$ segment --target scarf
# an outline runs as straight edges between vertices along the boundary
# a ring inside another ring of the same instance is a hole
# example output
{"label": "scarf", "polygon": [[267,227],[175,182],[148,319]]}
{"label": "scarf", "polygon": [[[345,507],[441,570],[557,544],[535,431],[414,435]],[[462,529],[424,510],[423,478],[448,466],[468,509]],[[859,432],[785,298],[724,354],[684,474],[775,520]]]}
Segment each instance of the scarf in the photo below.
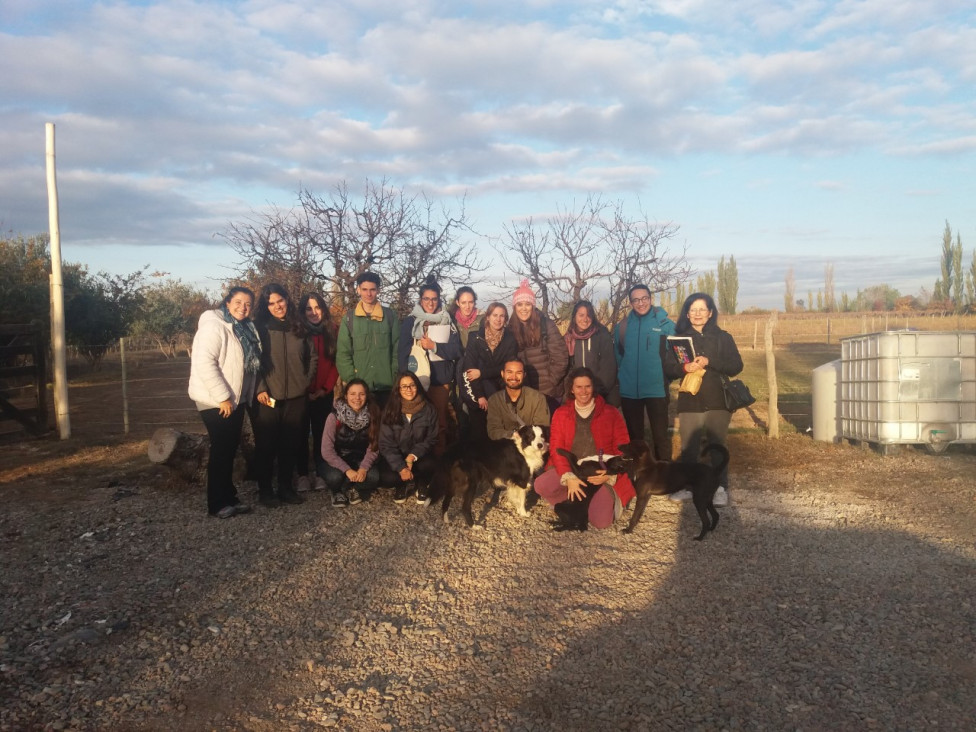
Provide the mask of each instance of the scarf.
{"label": "scarf", "polygon": [[492,352],[497,348],[504,334],[504,328],[497,331],[494,330],[486,323],[484,327],[484,338],[487,345]]}
{"label": "scarf", "polygon": [[575,325],[567,331],[564,337],[570,357],[573,358],[575,346],[577,340],[588,340],[595,332],[596,328],[596,324],[593,324],[590,329],[583,333],[580,333],[576,331]]}
{"label": "scarf", "polygon": [[581,407],[578,402],[574,401],[576,413],[585,420],[590,417],[594,410],[596,405],[596,400],[594,397],[586,407]]}
{"label": "scarf", "polygon": [[465,318],[459,309],[455,314],[455,319],[459,327],[463,329],[468,329],[476,320],[479,314],[479,310],[474,307],[469,317]]}
{"label": "scarf", "polygon": [[369,426],[370,422],[370,416],[369,411],[365,406],[357,413],[344,399],[340,399],[335,402],[334,409],[337,421],[355,431],[359,431]]}
{"label": "scarf", "polygon": [[408,400],[401,398],[401,413],[407,415],[413,415],[419,412],[424,407],[426,400],[419,392],[412,400]]}
{"label": "scarf", "polygon": [[260,370],[261,346],[257,331],[252,321],[248,319],[242,321],[238,320],[231,315],[225,303],[219,310],[224,320],[232,325],[234,334],[242,346],[244,357],[244,373],[249,374],[256,374]]}
{"label": "scarf", "polygon": [[412,331],[412,339],[417,340],[423,338],[426,333],[426,326],[431,324],[444,325],[451,325],[451,316],[443,309],[435,313],[431,314],[423,310],[420,304],[416,304],[410,314],[415,319]]}

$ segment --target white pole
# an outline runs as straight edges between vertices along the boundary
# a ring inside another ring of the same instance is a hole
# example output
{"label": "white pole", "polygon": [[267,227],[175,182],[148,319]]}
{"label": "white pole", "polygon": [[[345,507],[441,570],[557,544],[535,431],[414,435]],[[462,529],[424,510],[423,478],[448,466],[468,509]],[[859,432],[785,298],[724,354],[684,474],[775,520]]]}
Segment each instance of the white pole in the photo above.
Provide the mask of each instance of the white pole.
{"label": "white pole", "polygon": [[52,269],[51,278],[51,300],[52,304],[51,335],[54,360],[54,397],[56,416],[60,436],[63,441],[71,436],[66,369],[66,343],[65,339],[62,265],[60,241],[59,212],[56,176],[55,149],[55,127],[53,123],[46,123],[46,163],[49,215],[49,227]]}

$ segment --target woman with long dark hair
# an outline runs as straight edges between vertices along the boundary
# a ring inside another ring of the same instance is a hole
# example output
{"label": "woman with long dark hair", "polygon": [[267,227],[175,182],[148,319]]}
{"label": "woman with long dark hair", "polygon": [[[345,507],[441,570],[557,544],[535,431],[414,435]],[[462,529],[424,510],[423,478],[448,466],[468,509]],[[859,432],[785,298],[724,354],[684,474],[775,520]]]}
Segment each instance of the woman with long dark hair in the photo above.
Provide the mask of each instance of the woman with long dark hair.
{"label": "woman with long dark hair", "polygon": [[[681,441],[681,461],[698,463],[703,447],[708,444],[718,444],[726,446],[731,414],[726,405],[722,377],[733,377],[740,373],[743,367],[741,356],[731,335],[718,326],[718,309],[711,295],[699,292],[689,295],[682,306],[674,334],[691,337],[695,359],[682,364],[669,353],[664,354],[664,373],[672,379],[682,379],[689,374],[701,374],[701,380],[695,393],[679,389],[677,403],[678,424]],[[721,478],[721,484],[713,499],[715,506],[727,506],[729,492],[728,465]],[[692,496],[689,491],[681,491],[670,496],[672,500],[686,500]]]}
{"label": "woman with long dark hair", "polygon": [[254,293],[246,287],[231,287],[218,308],[206,311],[201,315],[193,342],[188,394],[195,401],[210,438],[210,445],[207,469],[207,494],[209,515],[225,518],[250,512],[250,507],[240,501],[233,483],[233,463],[240,441],[245,409],[253,396],[261,364],[261,346],[257,331],[249,318],[254,302]]}
{"label": "woman with long dark hair", "polygon": [[517,358],[517,343],[507,327],[508,313],[504,305],[498,302],[493,302],[486,308],[480,329],[470,336],[459,370],[459,390],[462,402],[468,414],[470,430],[468,437],[474,440],[487,440],[487,419],[488,397],[504,388],[502,376],[505,363]]}
{"label": "woman with long dark hair", "polygon": [[527,279],[523,279],[520,286],[513,295],[513,305],[514,315],[509,326],[518,345],[518,356],[526,365],[525,384],[545,394],[551,413],[562,402],[564,395],[564,380],[569,367],[569,357],[565,340],[554,322],[536,307],[536,295],[531,289]]}
{"label": "woman with long dark hair", "polygon": [[418,503],[426,502],[428,485],[436,464],[433,454],[438,432],[438,423],[436,411],[426,394],[416,374],[404,370],[396,376],[394,389],[387,403],[383,414],[379,440],[379,449],[384,461],[381,467],[380,483],[394,488],[394,502],[403,503],[412,491],[416,490]]}
{"label": "woman with long dark hair", "polygon": [[610,405],[620,408],[620,397],[617,376],[617,364],[614,352],[613,338],[608,329],[598,321],[592,303],[586,300],[580,300],[573,306],[570,324],[565,337],[571,368],[588,368],[594,373],[596,392]]}
{"label": "woman with long dark hair", "polygon": [[464,285],[457,289],[453,302],[449,307],[449,311],[455,323],[461,341],[462,349],[466,349],[470,336],[479,331],[482,320],[482,315],[476,306],[477,296],[472,287]]}
{"label": "woman with long dark hair", "polygon": [[333,413],[328,416],[324,426],[320,447],[323,462],[319,467],[319,474],[332,493],[332,505],[339,507],[356,504],[369,496],[379,483],[378,447],[381,424],[380,409],[371,395],[365,381],[355,377],[343,387],[343,397],[336,400]]}
{"label": "woman with long dark hair", "polygon": [[[300,442],[297,466],[298,477],[297,488],[299,492],[312,488],[319,491],[326,487],[320,471],[324,461],[320,448],[325,421],[333,409],[333,391],[338,378],[338,372],[335,365],[336,327],[323,297],[318,293],[310,293],[303,296],[298,312],[304,315],[306,328],[310,335],[318,357],[316,373],[308,389],[307,398],[308,427],[302,431],[307,437]],[[315,483],[310,485],[308,474],[308,444],[307,435],[311,430],[315,470]]]}
{"label": "woman with long dark hair", "polygon": [[[255,458],[259,491],[259,503],[270,508],[278,507],[281,502],[296,504],[304,502],[293,487],[293,474],[299,454],[299,443],[308,436],[302,432],[307,423],[306,392],[317,372],[318,356],[304,325],[304,319],[299,317],[286,289],[281,284],[271,283],[262,288],[257,307],[256,324],[262,345],[262,372],[257,386],[256,407],[252,414],[255,436]],[[272,481],[277,462],[277,496],[274,491]]]}

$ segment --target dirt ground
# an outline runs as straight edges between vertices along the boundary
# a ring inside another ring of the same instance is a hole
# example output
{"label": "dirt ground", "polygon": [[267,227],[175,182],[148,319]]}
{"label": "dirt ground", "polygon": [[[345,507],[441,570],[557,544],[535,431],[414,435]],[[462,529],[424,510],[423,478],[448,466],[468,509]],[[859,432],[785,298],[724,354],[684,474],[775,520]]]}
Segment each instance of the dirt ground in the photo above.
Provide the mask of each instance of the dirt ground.
{"label": "dirt ground", "polygon": [[[128,438],[120,434],[121,419],[99,433],[93,425],[113,419],[115,386],[94,380],[75,389],[79,407],[73,440],[26,440],[0,445],[0,708],[0,729],[312,729],[576,729],[613,728],[596,712],[573,708],[573,692],[561,692],[557,681],[576,672],[559,666],[548,635],[590,663],[602,662],[602,648],[579,634],[586,626],[627,617],[627,603],[644,608],[635,614],[669,624],[673,615],[675,575],[693,586],[700,574],[744,597],[783,572],[825,613],[858,593],[858,578],[840,575],[863,570],[865,580],[897,596],[897,608],[879,610],[880,638],[897,613],[908,613],[891,642],[912,649],[911,663],[881,647],[886,659],[873,666],[859,657],[857,673],[890,672],[889,690],[861,689],[855,679],[836,693],[824,683],[822,695],[780,705],[776,664],[762,660],[777,652],[789,658],[789,673],[800,673],[831,639],[786,635],[775,652],[764,648],[740,672],[754,699],[702,686],[703,699],[678,695],[651,716],[661,724],[629,722],[628,729],[677,728],[695,702],[705,709],[686,726],[701,728],[917,728],[923,719],[903,716],[924,708],[928,725],[966,730],[976,718],[976,453],[955,447],[938,456],[907,447],[885,457],[863,446],[819,443],[791,431],[772,441],[757,428],[765,415],[737,413],[730,438],[733,509],[699,550],[682,537],[697,531],[692,513],[664,504],[650,511],[632,538],[613,530],[554,540],[542,505],[524,522],[502,508],[488,512],[489,531],[451,530],[449,546],[436,519],[414,506],[407,524],[389,500],[373,501],[363,513],[331,511],[321,494],[295,512],[241,517],[224,523],[204,518],[202,486],[187,486],[145,458],[151,418],[201,432],[178,379],[153,381],[175,367],[148,363],[139,367],[155,393],[136,395],[141,415]],[[484,663],[505,655],[508,663],[492,677],[517,700],[485,702],[495,721],[473,723],[432,691],[454,670],[454,655],[415,656],[431,639],[425,624],[453,633],[441,614],[458,613],[470,591],[480,640],[473,645],[457,640],[458,657]],[[402,541],[420,548],[418,557],[407,551],[395,571],[404,594],[391,606],[378,601],[369,567],[386,555],[403,553]],[[590,568],[584,589],[595,594],[590,604],[559,594],[567,556]],[[750,643],[757,612],[785,615],[783,603],[744,607],[728,626],[742,628],[737,643]],[[485,603],[505,609],[514,646],[482,629]],[[546,694],[564,694],[564,708],[520,694],[528,672],[547,675]],[[222,644],[242,617],[256,629],[245,648],[222,645],[204,662],[211,633]],[[674,629],[678,652],[710,665],[713,640],[689,645],[685,630]],[[900,557],[896,573],[877,564],[906,535],[924,560]],[[844,619],[830,621],[841,655],[845,644],[869,655],[874,644],[844,635]],[[414,672],[383,690],[376,668],[413,664]],[[606,573],[630,572],[639,561],[646,580],[640,592]],[[926,693],[898,677],[937,675],[944,687]],[[562,619],[551,629],[547,609],[516,618],[516,605],[536,601]],[[224,588],[208,577],[208,561],[239,578]],[[252,590],[246,582],[287,569],[280,579]],[[859,712],[840,713],[851,694],[864,694]],[[923,657],[948,630],[943,656]],[[298,616],[274,615],[298,596]],[[836,549],[859,531],[864,536],[852,551]],[[932,580],[917,575],[938,563],[945,573]],[[887,725],[872,704],[902,716]],[[305,545],[314,539],[328,556],[306,554]],[[296,583],[322,587],[323,596],[295,590]],[[802,524],[804,532],[779,532],[779,522]],[[855,610],[870,617],[874,602],[869,595]],[[651,649],[661,638],[651,627],[642,647]],[[352,608],[344,618],[328,617],[333,605]],[[512,662],[527,668],[507,687]],[[225,614],[199,610],[202,596]],[[857,557],[867,546],[879,554],[878,561]],[[533,577],[549,589],[533,598]],[[411,615],[410,621],[376,621],[397,614]],[[617,593],[618,601],[600,597],[601,587]],[[142,654],[144,667],[133,668],[131,658]],[[661,668],[676,654],[660,652]],[[169,411],[152,410],[159,396]]]}

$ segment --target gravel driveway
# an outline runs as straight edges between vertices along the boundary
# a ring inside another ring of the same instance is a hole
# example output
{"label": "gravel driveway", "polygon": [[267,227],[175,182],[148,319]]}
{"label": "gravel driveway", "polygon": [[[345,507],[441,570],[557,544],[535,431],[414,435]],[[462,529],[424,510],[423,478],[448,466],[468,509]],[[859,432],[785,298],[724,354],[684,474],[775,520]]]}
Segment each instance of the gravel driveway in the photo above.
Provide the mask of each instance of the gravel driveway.
{"label": "gravel driveway", "polygon": [[66,452],[45,442],[23,447],[0,468],[0,729],[481,730],[839,729],[972,730],[976,716],[976,456],[961,452],[933,458],[908,451],[884,459],[858,448],[817,444],[795,434],[778,441],[733,434],[732,505],[722,510],[721,526],[702,543],[691,541],[700,524],[692,507],[654,498],[636,532],[553,533],[549,508],[537,504],[525,520],[487,497],[475,504],[482,528],[468,531],[454,510],[446,527],[434,509],[392,503],[387,492],[359,506],[333,510],[324,494],[307,494],[307,503],[221,521],[206,517],[202,488],[184,488],[144,459],[144,442]]}

